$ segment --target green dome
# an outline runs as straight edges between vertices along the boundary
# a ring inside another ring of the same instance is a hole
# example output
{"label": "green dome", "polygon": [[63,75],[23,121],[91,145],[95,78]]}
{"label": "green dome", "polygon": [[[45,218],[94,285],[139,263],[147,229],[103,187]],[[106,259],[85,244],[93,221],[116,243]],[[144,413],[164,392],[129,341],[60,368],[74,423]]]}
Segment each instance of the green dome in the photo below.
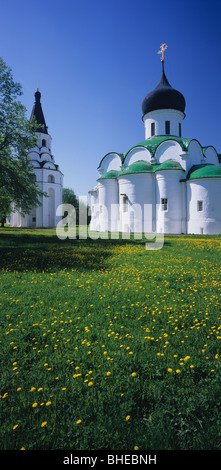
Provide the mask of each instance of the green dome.
{"label": "green dome", "polygon": [[141,160],[136,162],[135,162],[130,165],[124,169],[120,172],[119,172],[118,176],[121,176],[129,174],[142,173],[149,173],[153,172],[153,165],[145,161]]}
{"label": "green dome", "polygon": [[172,160],[168,160],[158,165],[155,165],[155,171],[167,170],[168,169],[180,170],[180,169],[184,171],[182,167],[179,162]]}
{"label": "green dome", "polygon": [[99,180],[108,179],[114,179],[118,176],[119,172],[115,170],[111,170],[107,172],[102,175],[98,178],[98,182]]}
{"label": "green dome", "polygon": [[187,178],[189,180],[203,178],[221,178],[221,167],[214,165],[210,164],[207,164],[203,165],[196,165],[192,167]]}

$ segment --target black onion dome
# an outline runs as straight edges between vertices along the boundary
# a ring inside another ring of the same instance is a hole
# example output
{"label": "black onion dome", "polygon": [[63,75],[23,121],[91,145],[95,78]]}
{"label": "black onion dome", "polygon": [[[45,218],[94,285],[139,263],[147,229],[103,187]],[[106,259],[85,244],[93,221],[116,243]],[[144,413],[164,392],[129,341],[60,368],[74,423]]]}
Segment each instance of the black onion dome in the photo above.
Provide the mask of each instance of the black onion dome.
{"label": "black onion dome", "polygon": [[171,87],[168,81],[164,71],[164,63],[161,64],[163,65],[162,74],[160,80],[156,88],[145,97],[142,104],[142,108],[143,116],[151,111],[162,109],[173,109],[178,110],[184,113],[185,107],[185,100],[183,94]]}
{"label": "black onion dome", "polygon": [[31,115],[30,120],[34,117],[38,126],[36,130],[43,133],[48,134],[48,132],[44,116],[42,109],[41,103],[40,98],[41,100],[41,94],[38,89],[35,94],[35,102],[32,111]]}

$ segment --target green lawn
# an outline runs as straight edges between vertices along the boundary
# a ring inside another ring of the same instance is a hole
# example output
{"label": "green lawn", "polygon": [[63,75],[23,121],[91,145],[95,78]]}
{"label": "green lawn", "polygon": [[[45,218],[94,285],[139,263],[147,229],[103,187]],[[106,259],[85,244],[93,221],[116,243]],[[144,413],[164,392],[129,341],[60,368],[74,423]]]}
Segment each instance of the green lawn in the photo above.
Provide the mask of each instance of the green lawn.
{"label": "green lawn", "polygon": [[13,449],[134,450],[183,449],[221,449],[221,236],[166,236],[163,248],[157,251],[146,250],[144,241],[102,240],[59,240],[53,231],[21,230],[0,229],[0,351],[1,373],[0,404],[0,449]]}

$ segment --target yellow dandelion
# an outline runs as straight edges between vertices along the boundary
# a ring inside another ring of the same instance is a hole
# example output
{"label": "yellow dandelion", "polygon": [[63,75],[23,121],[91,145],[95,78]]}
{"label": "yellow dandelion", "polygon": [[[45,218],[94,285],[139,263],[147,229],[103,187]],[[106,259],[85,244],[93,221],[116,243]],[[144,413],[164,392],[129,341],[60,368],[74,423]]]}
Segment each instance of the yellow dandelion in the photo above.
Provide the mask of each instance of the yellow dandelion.
{"label": "yellow dandelion", "polygon": [[46,406],[47,406],[51,405],[51,401],[47,401],[49,402],[46,402]]}
{"label": "yellow dandelion", "polygon": [[13,426],[13,430],[14,430],[19,426],[17,424]]}
{"label": "yellow dandelion", "polygon": [[134,446],[134,450],[139,450],[139,447],[138,446]]}
{"label": "yellow dandelion", "polygon": [[126,417],[126,421],[128,421],[130,419],[130,415],[127,415]]}
{"label": "yellow dandelion", "polygon": [[106,374],[107,376],[111,375],[111,372],[109,370]]}
{"label": "yellow dandelion", "polygon": [[133,377],[136,377],[136,372],[134,372],[130,375]]}
{"label": "yellow dandelion", "polygon": [[41,427],[44,427],[47,423],[47,421],[45,421],[41,423]]}
{"label": "yellow dandelion", "polygon": [[176,371],[176,373],[180,373],[181,372],[178,368]]}
{"label": "yellow dandelion", "polygon": [[76,424],[79,424],[83,421],[79,419],[79,420],[76,421]]}
{"label": "yellow dandelion", "polygon": [[168,372],[172,372],[172,368],[168,368]]}
{"label": "yellow dandelion", "polygon": [[33,403],[32,407],[34,408],[37,407],[37,403]]}
{"label": "yellow dandelion", "polygon": [[93,386],[93,382],[89,382],[88,385],[89,386]]}

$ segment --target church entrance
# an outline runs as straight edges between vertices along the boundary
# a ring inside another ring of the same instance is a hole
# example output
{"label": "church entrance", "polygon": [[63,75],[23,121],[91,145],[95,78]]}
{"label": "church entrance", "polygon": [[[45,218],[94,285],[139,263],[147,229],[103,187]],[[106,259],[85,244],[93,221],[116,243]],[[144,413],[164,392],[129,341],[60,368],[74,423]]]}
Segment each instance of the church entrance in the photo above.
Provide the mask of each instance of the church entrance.
{"label": "church entrance", "polygon": [[54,227],[55,225],[55,192],[53,188],[49,188],[48,193],[48,226],[50,227]]}

